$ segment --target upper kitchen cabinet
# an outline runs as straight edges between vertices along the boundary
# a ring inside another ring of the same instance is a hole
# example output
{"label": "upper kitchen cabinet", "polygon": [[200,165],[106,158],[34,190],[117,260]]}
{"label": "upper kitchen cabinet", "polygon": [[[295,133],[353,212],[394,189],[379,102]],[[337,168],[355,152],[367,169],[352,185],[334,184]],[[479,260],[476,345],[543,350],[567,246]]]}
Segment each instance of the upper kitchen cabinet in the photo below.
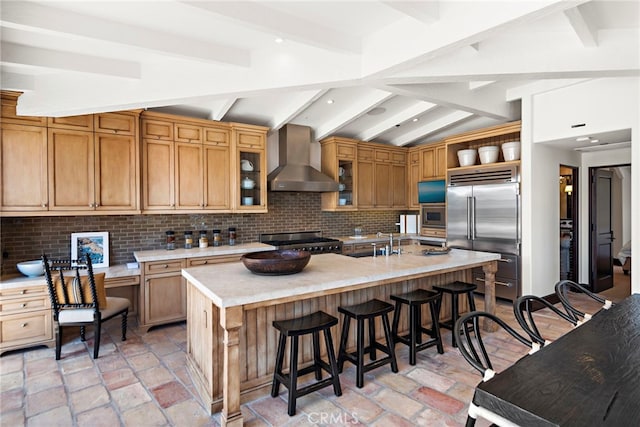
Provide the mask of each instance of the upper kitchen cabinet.
{"label": "upper kitchen cabinet", "polygon": [[429,144],[420,148],[421,164],[421,173],[420,180],[442,179],[446,178],[447,167],[446,154],[446,146],[444,142],[439,142],[441,143]]}
{"label": "upper kitchen cabinet", "polygon": [[191,119],[184,117],[158,113],[144,112],[141,119],[143,165],[142,180],[143,211],[150,213],[201,212],[206,211],[231,212],[231,174],[230,170],[231,158],[231,130],[228,124],[199,119]]}
{"label": "upper kitchen cabinet", "polygon": [[339,192],[322,193],[322,209],[332,211],[348,210],[389,209],[406,209],[407,205],[406,197],[407,183],[407,152],[406,148],[400,148],[374,143],[367,143],[352,139],[336,137],[331,137],[321,141],[322,151],[322,171],[339,182]]}
{"label": "upper kitchen cabinet", "polygon": [[420,207],[418,195],[418,182],[421,181],[422,173],[420,147],[413,147],[409,149],[408,156],[408,165],[407,190],[407,203],[409,209],[417,209]]}
{"label": "upper kitchen cabinet", "polygon": [[[134,123],[133,134],[114,134],[113,130],[103,129],[99,132],[76,130],[78,128],[94,129],[94,120],[100,122],[94,115],[73,117],[66,120],[58,119],[49,121],[53,124],[48,130],[49,211],[73,211],[79,213],[95,211],[106,213],[133,213],[139,211],[139,171],[138,162],[139,154],[136,127],[137,113],[123,113],[118,115],[120,122]],[[115,113],[110,113],[111,118],[117,117]]]}
{"label": "upper kitchen cabinet", "polygon": [[68,215],[84,215],[99,212],[103,214],[120,214],[139,213],[139,166],[138,121],[139,112],[135,111],[52,118],[25,118],[16,116],[12,93],[2,92],[2,113],[8,115],[8,121],[3,116],[1,159],[2,164],[0,209],[5,216]]}
{"label": "upper kitchen cabinet", "polygon": [[[449,170],[454,169],[459,169],[480,170],[484,167],[488,167],[495,166],[495,163],[483,165],[480,164],[479,156],[476,156],[476,164],[469,166],[459,166],[458,151],[465,149],[477,149],[483,146],[496,146],[500,147],[503,143],[515,141],[520,141],[520,137],[521,121],[516,121],[500,125],[467,132],[444,139],[447,147],[447,166]],[[500,149],[497,162],[513,164],[519,164],[520,160],[504,162],[504,158]]]}
{"label": "upper kitchen cabinet", "polygon": [[0,187],[1,191],[0,208],[3,214],[14,213],[39,213],[48,211],[47,138],[47,131],[45,127],[10,124],[3,121],[1,126],[0,143]]}
{"label": "upper kitchen cabinet", "polygon": [[230,170],[233,176],[232,183],[234,199],[233,206],[235,211],[242,212],[253,212],[258,213],[267,212],[266,136],[268,131],[266,127],[241,124],[237,123],[231,123],[231,135],[234,148],[234,160]]}
{"label": "upper kitchen cabinet", "polygon": [[[357,167],[358,157],[358,141],[353,139],[336,137],[331,137],[320,141],[321,147],[321,168],[322,172],[335,180],[339,183],[339,192],[325,192],[321,194],[321,202],[322,210],[331,211],[354,210],[358,202],[356,195],[357,191],[356,185],[359,179],[359,170]],[[364,173],[374,174],[370,168],[370,172],[364,171]]]}

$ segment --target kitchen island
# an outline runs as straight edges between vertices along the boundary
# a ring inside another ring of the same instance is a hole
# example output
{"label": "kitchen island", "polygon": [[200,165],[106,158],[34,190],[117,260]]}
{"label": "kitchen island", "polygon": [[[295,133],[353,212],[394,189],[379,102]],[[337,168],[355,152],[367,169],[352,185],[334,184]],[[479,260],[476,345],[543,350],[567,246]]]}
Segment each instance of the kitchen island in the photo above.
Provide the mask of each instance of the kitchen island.
{"label": "kitchen island", "polygon": [[[237,426],[242,425],[241,403],[266,394],[271,383],[277,345],[277,333],[271,324],[275,320],[291,318],[322,310],[337,317],[337,306],[354,304],[374,298],[388,301],[391,294],[405,292],[418,288],[430,289],[433,285],[449,283],[458,280],[469,281],[471,268],[483,267],[486,279],[485,310],[495,312],[495,274],[499,254],[452,249],[447,255],[423,256],[421,246],[411,246],[401,255],[355,258],[334,254],[313,255],[308,266],[300,273],[288,276],[260,276],[252,274],[239,262],[183,269],[182,274],[188,282],[187,332],[188,338],[188,367],[199,393],[212,413],[222,410],[222,425]],[[302,363],[312,361],[311,340],[302,339]],[[442,317],[449,317],[449,304],[443,303]],[[407,330],[406,319],[402,319],[399,330]],[[354,346],[354,336],[349,336],[349,345]],[[332,338],[337,342],[340,333],[334,333]]]}

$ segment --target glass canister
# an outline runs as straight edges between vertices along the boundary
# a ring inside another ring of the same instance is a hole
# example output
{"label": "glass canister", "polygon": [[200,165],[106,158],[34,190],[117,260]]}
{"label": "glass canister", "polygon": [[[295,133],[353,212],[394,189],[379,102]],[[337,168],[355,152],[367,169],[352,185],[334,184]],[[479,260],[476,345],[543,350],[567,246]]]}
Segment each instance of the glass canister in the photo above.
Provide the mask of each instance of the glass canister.
{"label": "glass canister", "polygon": [[184,248],[187,249],[191,249],[193,246],[193,235],[192,231],[188,231],[190,230],[184,232]]}
{"label": "glass canister", "polygon": [[208,246],[208,241],[207,232],[206,230],[202,230],[200,231],[199,240],[199,247],[202,248],[207,248]]}
{"label": "glass canister", "polygon": [[218,229],[214,229],[213,232],[213,246],[219,246],[222,244],[222,240],[221,231]]}
{"label": "glass canister", "polygon": [[175,248],[175,232],[173,231],[166,231],[166,249],[169,250],[174,250]]}
{"label": "glass canister", "polygon": [[231,227],[228,229],[229,235],[229,245],[235,245],[236,237],[236,229],[235,227]]}

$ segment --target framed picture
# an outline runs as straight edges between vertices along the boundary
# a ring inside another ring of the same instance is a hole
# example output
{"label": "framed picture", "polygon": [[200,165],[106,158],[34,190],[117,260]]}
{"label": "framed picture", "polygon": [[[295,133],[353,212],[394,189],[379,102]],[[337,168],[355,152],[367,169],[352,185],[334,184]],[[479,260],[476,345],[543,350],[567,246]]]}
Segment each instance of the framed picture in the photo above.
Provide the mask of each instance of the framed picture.
{"label": "framed picture", "polygon": [[94,268],[109,267],[109,232],[86,232],[84,233],[71,233],[71,260],[77,260],[87,254],[89,254]]}

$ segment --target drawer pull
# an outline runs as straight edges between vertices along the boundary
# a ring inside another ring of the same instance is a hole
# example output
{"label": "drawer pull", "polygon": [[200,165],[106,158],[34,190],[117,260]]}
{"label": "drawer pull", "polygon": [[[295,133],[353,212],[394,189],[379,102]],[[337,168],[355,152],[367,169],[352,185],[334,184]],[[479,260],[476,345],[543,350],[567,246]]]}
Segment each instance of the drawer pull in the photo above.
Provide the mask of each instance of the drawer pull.
{"label": "drawer pull", "polygon": [[28,323],[23,323],[22,322],[21,327],[24,328],[28,326]]}
{"label": "drawer pull", "polygon": [[[509,282],[494,281],[495,285],[497,285],[509,287],[513,287],[514,285],[513,283]],[[480,282],[485,282],[485,279],[481,278],[474,279]]]}
{"label": "drawer pull", "polygon": [[208,260],[206,260],[202,263],[204,264],[208,264]]}
{"label": "drawer pull", "polygon": [[27,303],[22,303],[21,306],[23,308],[25,308],[27,305]]}
{"label": "drawer pull", "polygon": [[22,289],[24,290],[21,290],[21,294],[24,294],[22,295],[26,294],[27,290],[26,289]]}
{"label": "drawer pull", "polygon": [[165,268],[168,268],[168,264],[164,264],[163,267],[163,268],[167,269]]}

